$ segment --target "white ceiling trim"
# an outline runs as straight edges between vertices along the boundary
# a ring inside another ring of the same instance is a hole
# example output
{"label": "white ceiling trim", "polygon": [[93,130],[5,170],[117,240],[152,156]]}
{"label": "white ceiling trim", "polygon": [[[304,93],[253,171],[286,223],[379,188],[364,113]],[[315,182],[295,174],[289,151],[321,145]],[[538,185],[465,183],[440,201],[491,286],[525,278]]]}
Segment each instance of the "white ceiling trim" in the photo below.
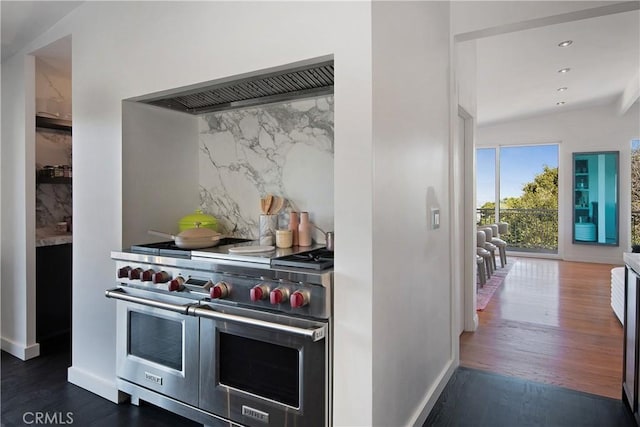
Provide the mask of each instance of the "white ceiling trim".
{"label": "white ceiling trim", "polygon": [[617,110],[619,115],[624,115],[632,105],[640,99],[640,68],[635,76],[630,80],[621,96],[620,96]]}
{"label": "white ceiling trim", "polygon": [[460,42],[479,39],[504,34],[547,26],[603,16],[613,14],[627,12],[640,9],[640,2],[636,0],[588,9],[545,17],[488,28],[455,35],[453,40]]}

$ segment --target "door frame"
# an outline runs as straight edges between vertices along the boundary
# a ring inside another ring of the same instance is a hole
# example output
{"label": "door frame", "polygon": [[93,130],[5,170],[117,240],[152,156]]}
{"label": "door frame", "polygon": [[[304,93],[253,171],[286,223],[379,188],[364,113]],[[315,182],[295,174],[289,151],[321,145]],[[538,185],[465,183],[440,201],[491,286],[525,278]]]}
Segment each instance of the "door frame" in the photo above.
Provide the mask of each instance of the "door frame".
{"label": "door frame", "polygon": [[[455,136],[452,153],[452,161],[451,204],[452,220],[451,235],[452,283],[456,300],[461,302],[458,307],[457,319],[463,319],[462,325],[457,324],[456,336],[465,331],[476,331],[479,322],[476,310],[476,273],[475,250],[476,243],[475,236],[474,210],[475,202],[475,146],[474,139],[475,119],[462,107],[458,104],[456,123],[454,127]],[[459,131],[459,120],[463,121],[464,135]]]}

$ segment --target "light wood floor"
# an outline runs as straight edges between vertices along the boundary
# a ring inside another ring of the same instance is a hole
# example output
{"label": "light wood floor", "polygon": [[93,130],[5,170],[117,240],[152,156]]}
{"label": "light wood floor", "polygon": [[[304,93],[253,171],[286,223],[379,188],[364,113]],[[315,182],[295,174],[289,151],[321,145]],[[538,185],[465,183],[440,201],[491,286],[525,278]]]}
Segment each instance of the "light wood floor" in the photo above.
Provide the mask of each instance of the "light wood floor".
{"label": "light wood floor", "polygon": [[464,366],[555,385],[604,396],[621,399],[623,330],[610,305],[610,270],[615,266],[528,258],[508,258],[515,263],[502,285],[493,296],[484,312],[479,312],[479,329],[473,333],[465,332],[460,337],[460,363]]}

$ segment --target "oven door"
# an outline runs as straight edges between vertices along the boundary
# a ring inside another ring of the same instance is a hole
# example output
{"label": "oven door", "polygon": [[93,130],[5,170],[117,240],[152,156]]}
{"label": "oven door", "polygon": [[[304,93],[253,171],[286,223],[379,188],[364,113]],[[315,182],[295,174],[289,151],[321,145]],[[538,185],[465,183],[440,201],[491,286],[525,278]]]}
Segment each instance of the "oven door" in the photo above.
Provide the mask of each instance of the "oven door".
{"label": "oven door", "polygon": [[160,294],[149,297],[147,292],[131,289],[118,289],[107,291],[111,293],[110,297],[118,299],[117,310],[117,361],[116,371],[117,377],[183,402],[196,406],[198,402],[198,387],[199,367],[198,363],[199,329],[199,319],[186,315],[189,301],[174,298]]}
{"label": "oven door", "polygon": [[285,316],[237,308],[201,306],[195,309],[195,314],[201,317],[200,331],[201,349],[200,407],[215,414],[247,426],[277,426],[294,425],[310,427],[328,425],[328,329],[328,324]]}

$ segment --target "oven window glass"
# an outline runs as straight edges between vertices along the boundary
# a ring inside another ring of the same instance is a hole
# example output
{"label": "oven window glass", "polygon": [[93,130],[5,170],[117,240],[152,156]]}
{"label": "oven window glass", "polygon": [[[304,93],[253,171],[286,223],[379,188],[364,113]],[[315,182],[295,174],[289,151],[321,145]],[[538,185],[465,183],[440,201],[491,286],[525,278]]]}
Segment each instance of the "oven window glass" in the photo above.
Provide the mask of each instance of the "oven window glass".
{"label": "oven window glass", "polygon": [[182,356],[183,341],[182,324],[180,321],[171,320],[133,311],[129,311],[129,354],[151,361],[176,370],[182,370],[183,363]]}
{"label": "oven window glass", "polygon": [[219,363],[220,383],[241,390],[248,392],[298,408],[299,404],[299,351],[296,349],[225,333],[219,333]]}

